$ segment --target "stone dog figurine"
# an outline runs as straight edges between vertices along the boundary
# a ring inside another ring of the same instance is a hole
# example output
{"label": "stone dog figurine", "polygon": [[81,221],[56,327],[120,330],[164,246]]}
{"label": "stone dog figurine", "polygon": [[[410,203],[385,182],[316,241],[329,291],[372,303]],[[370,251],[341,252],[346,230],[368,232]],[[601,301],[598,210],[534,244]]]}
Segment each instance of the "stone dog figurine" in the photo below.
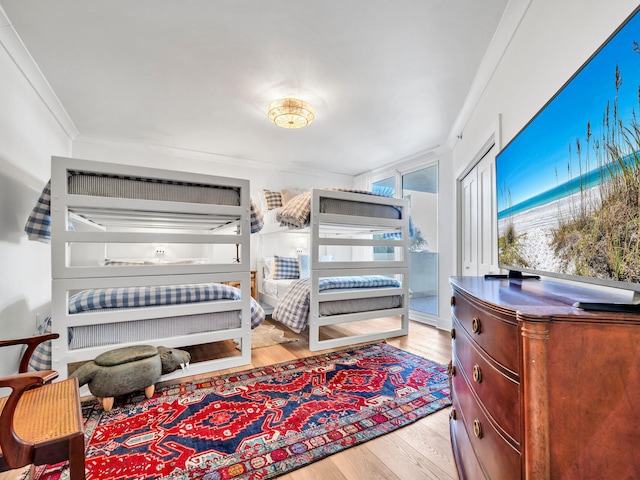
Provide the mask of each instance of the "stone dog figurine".
{"label": "stone dog figurine", "polygon": [[80,386],[87,384],[90,391],[102,405],[105,411],[110,411],[113,405],[114,397],[142,390],[147,398],[151,398],[155,390],[155,383],[160,379],[161,375],[175,371],[179,367],[187,369],[191,358],[188,352],[174,348],[158,347],[147,345],[136,345],[115,349],[98,355],[95,359],[84,364],[71,374],[70,377],[77,377]]}

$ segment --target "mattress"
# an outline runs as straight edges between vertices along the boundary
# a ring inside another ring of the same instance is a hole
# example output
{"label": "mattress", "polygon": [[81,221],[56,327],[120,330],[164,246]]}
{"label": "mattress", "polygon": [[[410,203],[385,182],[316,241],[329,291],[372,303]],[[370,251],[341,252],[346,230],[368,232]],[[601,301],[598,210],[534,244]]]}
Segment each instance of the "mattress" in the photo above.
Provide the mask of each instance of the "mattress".
{"label": "mattress", "polygon": [[167,338],[205,332],[226,330],[240,327],[240,311],[224,311],[190,315],[141,320],[95,325],[69,327],[69,350],[130,342],[145,341],[163,338]]}
{"label": "mattress", "polygon": [[390,295],[387,296],[351,299],[347,300],[329,301],[320,302],[319,305],[320,316],[327,316],[368,311],[372,311],[386,309],[397,308],[402,306],[402,296],[398,295]]}
{"label": "mattress", "polygon": [[[335,214],[349,216],[355,216],[371,218],[398,219],[402,219],[402,214],[401,209],[391,205],[372,202],[368,202],[365,200],[359,201],[320,197],[320,204],[318,208],[319,212],[327,214]],[[281,208],[277,214],[277,220],[281,226],[293,228],[303,228],[309,224],[311,211],[311,198],[312,192],[306,192],[295,197],[288,202],[285,206]],[[380,197],[370,192],[358,190],[340,189],[335,189],[353,193],[361,193],[363,198],[374,196]]]}
{"label": "mattress", "polygon": [[378,218],[401,219],[401,212],[394,206],[371,203],[351,201],[331,198],[320,198],[320,213],[362,216]]}
{"label": "mattress", "polygon": [[107,197],[195,203],[235,206],[240,206],[240,192],[238,188],[231,187],[172,181],[148,178],[135,178],[122,176],[100,175],[82,172],[72,172],[68,179],[68,190],[72,194]]}
{"label": "mattress", "polygon": [[[326,301],[319,302],[319,312],[321,316],[325,316],[348,313],[353,313],[363,311],[369,311],[381,309],[396,308],[402,306],[402,296],[398,295],[388,295],[390,296],[360,298],[344,300]],[[263,280],[263,293],[278,299],[282,299],[291,283],[295,282],[298,279],[272,280]],[[349,291],[349,289],[345,289],[341,291]]]}
{"label": "mattress", "polygon": [[[321,316],[370,311],[394,308],[402,306],[402,295],[395,292],[390,292],[389,289],[400,289],[400,282],[390,277],[379,275],[324,277],[319,280],[318,288],[320,292],[331,290],[339,290],[343,292],[360,292],[358,297],[344,300],[323,300],[319,294],[319,312]],[[306,278],[293,281],[282,298],[280,298],[272,314],[272,318],[285,325],[298,334],[306,327],[310,308],[310,279]],[[371,289],[378,289],[383,288],[376,296],[369,296]],[[363,289],[368,289],[365,295]]]}

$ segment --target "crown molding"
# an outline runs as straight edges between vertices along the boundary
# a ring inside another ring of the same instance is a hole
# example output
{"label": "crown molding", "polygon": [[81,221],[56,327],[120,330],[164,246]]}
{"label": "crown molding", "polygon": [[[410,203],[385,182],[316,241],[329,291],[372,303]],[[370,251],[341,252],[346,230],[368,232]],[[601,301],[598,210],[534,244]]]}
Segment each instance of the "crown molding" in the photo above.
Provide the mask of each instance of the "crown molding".
{"label": "crown molding", "polygon": [[0,44],[4,49],[37,95],[56,120],[67,135],[72,140],[79,134],[78,130],[31,55],[17,32],[1,6],[0,7]]}

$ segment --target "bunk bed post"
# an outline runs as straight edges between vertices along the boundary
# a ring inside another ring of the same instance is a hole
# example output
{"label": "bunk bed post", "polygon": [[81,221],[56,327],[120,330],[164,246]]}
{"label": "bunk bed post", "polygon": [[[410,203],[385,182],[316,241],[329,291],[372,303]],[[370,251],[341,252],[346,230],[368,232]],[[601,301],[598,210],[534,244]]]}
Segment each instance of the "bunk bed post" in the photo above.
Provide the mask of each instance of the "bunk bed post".
{"label": "bunk bed post", "polygon": [[310,217],[310,237],[309,241],[310,255],[310,297],[308,326],[309,334],[309,347],[311,351],[315,351],[319,349],[320,340],[319,336],[320,330],[319,297],[313,293],[319,291],[319,282],[320,276],[319,272],[320,244],[320,224],[317,215],[313,215],[320,209],[320,189],[313,189],[311,194]]}

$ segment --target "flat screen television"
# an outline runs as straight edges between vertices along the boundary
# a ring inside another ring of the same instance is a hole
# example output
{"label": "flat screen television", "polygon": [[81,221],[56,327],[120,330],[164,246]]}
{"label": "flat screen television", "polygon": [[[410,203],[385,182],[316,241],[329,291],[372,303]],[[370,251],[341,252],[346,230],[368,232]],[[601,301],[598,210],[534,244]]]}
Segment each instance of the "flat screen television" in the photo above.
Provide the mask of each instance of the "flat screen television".
{"label": "flat screen television", "polygon": [[498,213],[499,265],[510,272],[510,276],[521,276],[523,272],[627,289],[637,293],[640,289],[640,14],[639,6],[610,37],[508,144],[496,156],[496,178]]}

